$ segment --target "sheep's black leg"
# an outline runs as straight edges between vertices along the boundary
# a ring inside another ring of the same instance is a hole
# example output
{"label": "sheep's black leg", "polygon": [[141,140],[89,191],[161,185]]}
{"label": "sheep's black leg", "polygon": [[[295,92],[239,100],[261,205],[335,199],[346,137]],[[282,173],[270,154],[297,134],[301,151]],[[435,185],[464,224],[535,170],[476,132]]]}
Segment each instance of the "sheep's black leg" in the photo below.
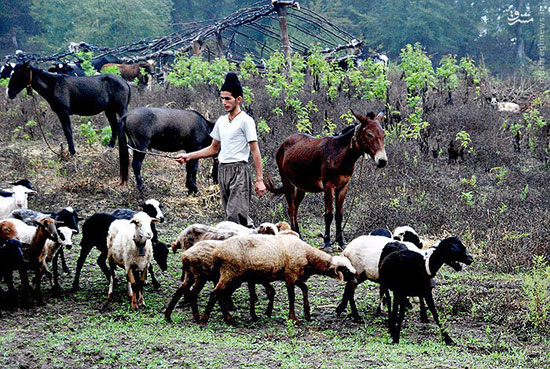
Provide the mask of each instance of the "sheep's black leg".
{"label": "sheep's black leg", "polygon": [[75,272],[75,276],[73,281],[72,290],[73,292],[79,290],[79,281],[81,270],[85,262],[86,258],[90,252],[91,251],[91,247],[81,243],[81,251],[78,260],[77,259],[77,264]]}
{"label": "sheep's black leg", "polygon": [[70,271],[66,263],[66,260],[64,254],[63,248],[60,248],[58,252],[61,260],[62,268],[63,272],[67,274],[70,274]]}
{"label": "sheep's black leg", "polygon": [[432,296],[431,291],[425,297],[426,302],[432,314],[434,320],[439,327],[444,340],[447,345],[454,345],[454,342],[449,335],[446,330],[446,328],[442,327],[442,326],[439,320],[438,315]]}
{"label": "sheep's black leg", "polygon": [[113,267],[112,274],[109,267],[107,267],[106,262],[107,256],[107,252],[102,252],[99,256],[97,260],[97,264],[99,265],[107,280],[109,281],[109,280],[111,276],[112,275],[114,279],[114,269]]}
{"label": "sheep's black leg", "polygon": [[151,275],[151,282],[153,286],[155,289],[159,289],[161,286],[160,284],[155,277],[153,270],[153,267],[151,263],[148,268]]}
{"label": "sheep's black leg", "polygon": [[420,321],[423,323],[428,323],[428,319],[426,309],[423,296],[419,298],[420,306]]}
{"label": "sheep's black leg", "polygon": [[[396,327],[396,332],[397,342],[393,342],[398,344],[399,340],[400,332],[404,318],[405,310],[405,301],[407,300],[406,296],[400,296],[398,303],[399,309],[399,313],[397,322]],[[395,296],[393,297],[397,299]]]}
{"label": "sheep's black leg", "polygon": [[210,294],[209,299],[205,308],[205,310],[202,315],[200,321],[201,326],[205,326],[206,325],[208,321],[214,306],[218,298],[218,293],[217,295],[216,290],[213,290]]}
{"label": "sheep's black leg", "polygon": [[345,309],[346,309],[352,287],[353,282],[349,280],[346,284],[342,298],[341,303],[337,306],[336,311],[338,317]]}
{"label": "sheep's black leg", "polygon": [[294,321],[298,323],[298,319],[296,318],[295,311],[295,295],[294,284],[287,284],[287,289],[289,301],[289,318]]}
{"label": "sheep's black leg", "polygon": [[[389,315],[389,325],[390,333],[392,337],[392,343],[396,344],[399,343],[399,332],[397,332],[397,317],[399,310],[400,300],[400,296],[398,295],[394,292],[393,301],[393,308],[388,310],[392,311]],[[389,301],[387,305],[390,305]]]}
{"label": "sheep's black leg", "polygon": [[308,297],[308,288],[306,284],[302,281],[297,281],[296,284],[302,291],[303,295],[303,302],[304,316],[307,321],[310,321],[311,319],[310,309],[310,305]]}
{"label": "sheep's black leg", "polygon": [[258,300],[258,298],[255,287],[255,284],[251,282],[248,282],[248,286],[250,303],[250,314],[251,318],[254,322],[258,320],[258,318],[255,311],[255,305]]}
{"label": "sheep's black leg", "polygon": [[264,285],[268,299],[268,304],[265,312],[266,316],[271,317],[273,309],[274,302],[275,290],[270,283],[265,283]]}

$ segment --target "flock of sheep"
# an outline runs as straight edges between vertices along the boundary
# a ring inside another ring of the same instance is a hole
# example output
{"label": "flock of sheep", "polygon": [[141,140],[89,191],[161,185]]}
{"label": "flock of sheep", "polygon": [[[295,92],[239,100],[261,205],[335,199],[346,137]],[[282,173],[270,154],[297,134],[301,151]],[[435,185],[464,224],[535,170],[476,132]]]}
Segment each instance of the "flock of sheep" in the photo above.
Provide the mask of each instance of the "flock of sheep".
{"label": "flock of sheep", "polygon": [[[250,297],[250,316],[256,321],[255,305],[258,300],[255,285],[264,285],[268,299],[266,315],[270,316],[273,309],[275,290],[270,283],[274,281],[284,281],[288,292],[290,319],[297,321],[295,313],[295,285],[302,289],[304,316],[307,321],[311,318],[306,281],[313,275],[325,275],[346,283],[342,299],[336,310],[339,316],[350,303],[353,320],[361,321],[355,303],[354,292],[358,284],[368,279],[380,284],[380,312],[384,299],[387,305],[389,329],[394,343],[398,343],[405,310],[409,306],[408,296],[419,296],[421,305],[421,320],[427,322],[426,303],[440,329],[445,343],[452,344],[452,340],[440,323],[432,295],[435,275],[444,263],[459,271],[460,263],[471,264],[474,259],[457,237],[447,237],[426,250],[416,232],[410,227],[399,227],[392,233],[384,229],[379,229],[351,241],[341,255],[331,255],[307,244],[284,222],[275,224],[265,223],[254,230],[226,221],[213,226],[194,223],[183,230],[171,247],[174,253],[181,247],[182,273],[181,284],[168,304],[163,310],[166,320],[171,322],[171,315],[181,296],[189,304],[195,321],[206,324],[216,303],[220,306],[225,321],[229,324],[235,323],[229,311],[233,309],[232,293],[245,281],[248,285]],[[40,281],[45,274],[53,287],[59,289],[57,266],[59,258],[66,270],[63,249],[72,247],[72,235],[79,232],[78,223],[82,219],[75,209],[68,207],[56,213],[43,213],[28,209],[27,195],[35,193],[29,181],[21,180],[0,193],[0,274],[6,282],[12,298],[16,297],[12,272],[18,269],[23,289],[30,289],[27,271],[34,271],[33,290],[37,301],[41,302]],[[100,253],[97,262],[109,282],[108,298],[112,296],[117,265],[125,269],[131,308],[138,308],[145,304],[144,287],[148,270],[155,288],[159,285],[153,275],[152,258],[162,270],[166,270],[169,246],[159,240],[155,224],[164,221],[161,205],[157,200],[149,199],[142,204],[142,211],[119,209],[111,213],[96,213],[85,220],[82,226],[81,248],[73,283],[73,291],[78,290],[81,269],[92,248],[96,247]],[[205,284],[209,281],[215,283],[202,316],[199,314],[198,297]],[[47,264],[51,261],[53,269],[52,275]],[[393,304],[389,293],[390,289],[393,293]]]}

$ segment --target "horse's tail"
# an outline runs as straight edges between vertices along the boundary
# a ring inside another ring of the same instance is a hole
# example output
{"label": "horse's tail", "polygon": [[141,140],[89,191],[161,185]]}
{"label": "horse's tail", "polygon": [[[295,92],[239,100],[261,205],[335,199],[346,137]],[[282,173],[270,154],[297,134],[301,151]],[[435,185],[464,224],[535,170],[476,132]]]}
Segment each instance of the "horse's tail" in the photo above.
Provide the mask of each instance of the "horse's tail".
{"label": "horse's tail", "polygon": [[264,176],[266,188],[269,191],[277,195],[283,194],[284,192],[284,187],[282,186],[276,188],[270,175],[266,173]]}
{"label": "horse's tail", "polygon": [[118,139],[119,145],[120,174],[121,180],[121,184],[125,184],[128,180],[129,160],[129,156],[127,142],[126,133],[125,135],[127,113],[119,119],[119,135]]}
{"label": "horse's tail", "polygon": [[128,94],[127,107],[130,103],[131,97],[131,88],[128,82],[126,80],[126,82],[128,89]]}

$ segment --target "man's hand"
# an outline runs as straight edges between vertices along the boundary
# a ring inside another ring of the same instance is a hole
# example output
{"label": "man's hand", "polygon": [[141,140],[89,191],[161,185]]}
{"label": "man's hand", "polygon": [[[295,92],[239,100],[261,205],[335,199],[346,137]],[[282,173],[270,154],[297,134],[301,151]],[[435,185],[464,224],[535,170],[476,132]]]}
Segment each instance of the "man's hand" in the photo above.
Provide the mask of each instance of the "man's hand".
{"label": "man's hand", "polygon": [[260,179],[257,179],[254,186],[255,190],[259,197],[261,197],[265,194],[266,190],[266,187],[264,183],[263,178],[258,178]]}
{"label": "man's hand", "polygon": [[181,153],[176,156],[175,159],[178,163],[182,164],[190,160],[190,155],[187,153]]}

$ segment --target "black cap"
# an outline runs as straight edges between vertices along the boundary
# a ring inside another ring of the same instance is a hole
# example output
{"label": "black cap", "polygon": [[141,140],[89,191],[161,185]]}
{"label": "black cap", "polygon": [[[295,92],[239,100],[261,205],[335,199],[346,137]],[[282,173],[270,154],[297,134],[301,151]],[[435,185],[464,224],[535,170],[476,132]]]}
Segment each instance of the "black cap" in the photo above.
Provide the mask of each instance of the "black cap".
{"label": "black cap", "polygon": [[222,86],[220,90],[221,91],[225,91],[229,92],[236,98],[239,96],[243,96],[243,90],[238,78],[236,74],[231,72],[226,75],[224,84]]}

